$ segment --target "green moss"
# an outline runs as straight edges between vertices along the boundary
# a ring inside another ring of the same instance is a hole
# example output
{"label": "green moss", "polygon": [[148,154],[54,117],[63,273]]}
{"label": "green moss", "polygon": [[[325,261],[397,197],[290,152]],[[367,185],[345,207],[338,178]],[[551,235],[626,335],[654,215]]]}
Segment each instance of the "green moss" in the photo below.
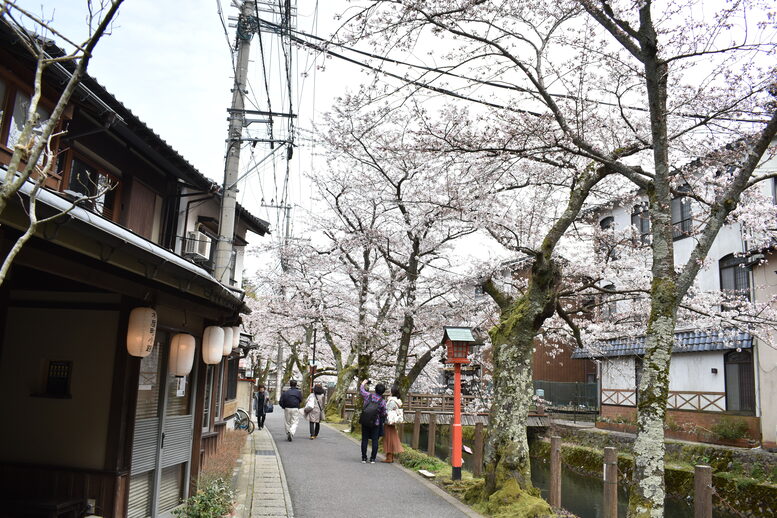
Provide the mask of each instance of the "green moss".
{"label": "green moss", "polygon": [[467,491],[465,498],[469,497],[474,508],[480,512],[487,514],[495,518],[541,518],[553,516],[553,512],[547,502],[521,489],[515,480],[508,480],[501,488],[485,500],[481,500],[483,493],[482,486],[474,486]]}
{"label": "green moss", "polygon": [[450,466],[435,457],[432,457],[410,447],[404,446],[404,451],[397,456],[397,460],[404,466],[410,469],[417,470],[423,469],[435,473],[444,473],[446,469],[450,472]]}

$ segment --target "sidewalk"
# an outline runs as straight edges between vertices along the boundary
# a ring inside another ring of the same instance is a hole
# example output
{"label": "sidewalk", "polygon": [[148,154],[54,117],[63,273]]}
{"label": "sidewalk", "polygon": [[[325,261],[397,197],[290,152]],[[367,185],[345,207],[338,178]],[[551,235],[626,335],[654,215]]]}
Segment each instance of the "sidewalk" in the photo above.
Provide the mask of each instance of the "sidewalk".
{"label": "sidewalk", "polygon": [[233,484],[236,491],[236,504],[233,516],[240,518],[293,518],[294,516],[290,495],[281,459],[278,455],[275,443],[266,426],[263,430],[255,430],[247,439],[242,451],[237,472]]}

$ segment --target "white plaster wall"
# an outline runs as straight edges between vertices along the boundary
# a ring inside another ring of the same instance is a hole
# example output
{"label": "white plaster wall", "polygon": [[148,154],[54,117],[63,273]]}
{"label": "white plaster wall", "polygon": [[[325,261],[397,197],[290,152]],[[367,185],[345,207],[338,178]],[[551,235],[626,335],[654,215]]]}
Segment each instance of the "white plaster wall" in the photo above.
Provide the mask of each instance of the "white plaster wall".
{"label": "white plaster wall", "polygon": [[[755,345],[756,350],[754,359],[756,372],[756,399],[760,408],[762,441],[774,444],[777,443],[777,350],[764,342],[757,341]],[[765,264],[757,266],[753,269],[755,301],[760,302],[768,301],[777,294],[777,254],[768,254]],[[777,330],[773,329],[771,335],[771,343],[777,343]]]}
{"label": "white plaster wall", "polygon": [[634,357],[623,357],[621,358],[606,358],[601,361],[601,375],[602,379],[601,386],[602,389],[636,389],[635,368]]}
{"label": "white plaster wall", "polygon": [[[676,354],[672,356],[670,367],[670,391],[713,392],[725,392],[724,356],[722,352],[708,352],[704,353],[688,353]],[[713,374],[711,369],[717,369],[717,373]]]}

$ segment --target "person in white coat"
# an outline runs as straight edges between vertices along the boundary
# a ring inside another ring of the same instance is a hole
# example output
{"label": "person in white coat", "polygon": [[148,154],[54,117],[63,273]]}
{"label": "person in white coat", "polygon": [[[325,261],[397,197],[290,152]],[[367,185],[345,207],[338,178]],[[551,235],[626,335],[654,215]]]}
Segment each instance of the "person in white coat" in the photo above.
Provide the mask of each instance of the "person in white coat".
{"label": "person in white coat", "polygon": [[321,384],[316,384],[307,399],[304,409],[305,416],[309,423],[311,440],[317,438],[320,430],[320,423],[324,415],[324,410],[325,404],[324,400],[325,396],[325,392]]}

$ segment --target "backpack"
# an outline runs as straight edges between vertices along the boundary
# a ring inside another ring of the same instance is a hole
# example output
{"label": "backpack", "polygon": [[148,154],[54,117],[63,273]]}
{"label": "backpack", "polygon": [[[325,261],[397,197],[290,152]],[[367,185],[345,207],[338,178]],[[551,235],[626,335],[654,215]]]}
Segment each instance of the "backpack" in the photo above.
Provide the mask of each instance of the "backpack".
{"label": "backpack", "polygon": [[360,420],[360,424],[363,426],[370,427],[375,426],[375,423],[378,417],[379,407],[378,402],[370,398],[368,402],[364,407],[361,414]]}

